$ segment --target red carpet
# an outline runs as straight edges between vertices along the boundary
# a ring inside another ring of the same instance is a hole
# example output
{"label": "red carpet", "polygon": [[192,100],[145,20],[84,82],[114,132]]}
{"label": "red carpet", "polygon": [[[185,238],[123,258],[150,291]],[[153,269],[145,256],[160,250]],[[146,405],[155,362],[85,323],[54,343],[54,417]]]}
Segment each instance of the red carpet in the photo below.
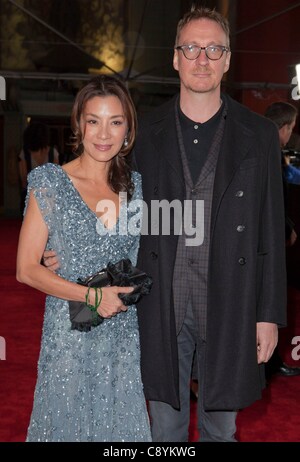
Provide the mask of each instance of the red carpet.
{"label": "red carpet", "polygon": [[[40,340],[44,300],[44,295],[16,282],[15,275],[15,267],[16,251],[20,220],[2,220],[0,222],[0,277],[1,299],[0,322],[0,336],[6,339],[6,360],[0,360],[0,442],[21,442],[25,440],[27,428],[31,411],[36,375],[36,371]],[[238,414],[238,439],[242,442],[300,442],[300,376],[288,378],[282,377],[275,377],[264,393],[263,399]],[[281,331],[280,338],[280,347],[282,355],[287,363],[300,366],[300,360],[296,362],[291,359],[291,352],[294,347],[291,343],[291,339],[295,336],[300,336],[300,290],[289,288],[289,309],[290,327]],[[197,441],[197,431],[195,425],[195,405],[193,402],[190,429],[190,441]]]}

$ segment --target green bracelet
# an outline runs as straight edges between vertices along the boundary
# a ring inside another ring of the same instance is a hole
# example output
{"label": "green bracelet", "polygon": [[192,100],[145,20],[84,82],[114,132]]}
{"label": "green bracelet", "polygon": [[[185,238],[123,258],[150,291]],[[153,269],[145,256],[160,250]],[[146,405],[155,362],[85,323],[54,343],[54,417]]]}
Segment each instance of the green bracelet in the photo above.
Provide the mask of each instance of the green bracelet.
{"label": "green bracelet", "polygon": [[101,303],[102,299],[102,288],[99,288],[100,292],[100,299],[98,299],[98,288],[93,288],[95,292],[95,305],[90,304],[89,301],[89,293],[91,288],[89,285],[87,292],[85,296],[86,304],[89,309],[94,312],[96,312]]}
{"label": "green bracelet", "polygon": [[86,304],[89,308],[90,305],[89,304],[89,294],[91,287],[88,287],[85,297]]}
{"label": "green bracelet", "polygon": [[99,307],[102,301],[103,291],[102,293],[102,288],[101,287],[99,288],[100,292],[100,298],[99,302],[97,306],[97,309]]}
{"label": "green bracelet", "polygon": [[98,309],[95,306],[90,304],[89,301],[89,295],[91,287],[89,286],[86,294],[85,297],[87,307],[92,311],[96,311]]}

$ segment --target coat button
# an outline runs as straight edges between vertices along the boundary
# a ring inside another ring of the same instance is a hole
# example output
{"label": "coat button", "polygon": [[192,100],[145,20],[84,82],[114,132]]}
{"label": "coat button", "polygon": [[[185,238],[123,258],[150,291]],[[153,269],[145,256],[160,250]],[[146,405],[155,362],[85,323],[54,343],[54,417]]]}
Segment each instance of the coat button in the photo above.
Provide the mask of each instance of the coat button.
{"label": "coat button", "polygon": [[244,231],[245,230],[245,226],[244,225],[241,225],[237,226],[237,231],[240,233]]}
{"label": "coat button", "polygon": [[242,266],[246,264],[246,259],[244,257],[240,257],[242,258],[239,258],[238,263]]}
{"label": "coat button", "polygon": [[158,192],[158,188],[156,185],[154,188],[154,194],[156,195]]}
{"label": "coat button", "polygon": [[159,257],[158,256],[155,252],[151,251],[153,252],[150,252],[150,255],[153,260],[155,260]]}
{"label": "coat button", "polygon": [[239,198],[243,197],[244,193],[244,191],[240,190],[236,192],[235,196]]}

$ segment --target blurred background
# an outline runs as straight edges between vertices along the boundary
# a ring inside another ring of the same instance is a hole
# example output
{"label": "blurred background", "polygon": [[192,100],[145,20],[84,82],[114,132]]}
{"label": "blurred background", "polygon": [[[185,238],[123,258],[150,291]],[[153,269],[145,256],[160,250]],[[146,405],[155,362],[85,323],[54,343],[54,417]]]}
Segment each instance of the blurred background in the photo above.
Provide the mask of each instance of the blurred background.
{"label": "blurred background", "polygon": [[[223,83],[223,90],[251,109],[262,114],[270,103],[280,100],[290,102],[299,108],[299,95],[297,88],[295,65],[300,63],[300,2],[292,0],[226,0],[208,1],[168,0],[42,0],[0,0],[0,109],[0,215],[9,217],[20,216],[19,203],[20,190],[18,168],[18,157],[22,144],[22,134],[29,121],[46,123],[50,130],[51,144],[56,146],[60,155],[60,164],[69,159],[70,155],[69,139],[70,133],[69,121],[71,108],[76,92],[91,76],[99,73],[118,74],[126,80],[139,113],[144,112],[161,103],[178,91],[178,77],[172,66],[173,51],[177,22],[183,14],[193,4],[215,8],[228,17],[231,27],[231,46],[232,52],[231,67]],[[300,150],[298,121],[289,145],[293,151]]]}

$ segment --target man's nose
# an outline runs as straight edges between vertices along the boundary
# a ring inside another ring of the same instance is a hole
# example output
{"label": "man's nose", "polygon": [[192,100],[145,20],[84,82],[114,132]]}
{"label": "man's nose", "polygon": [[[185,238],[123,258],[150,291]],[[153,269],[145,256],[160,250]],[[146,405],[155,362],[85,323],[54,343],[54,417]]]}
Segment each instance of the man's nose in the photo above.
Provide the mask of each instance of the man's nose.
{"label": "man's nose", "polygon": [[207,63],[209,60],[207,56],[206,57],[206,53],[205,49],[201,48],[203,49],[198,50],[200,51],[199,55],[196,59],[197,62],[201,64],[207,64]]}

